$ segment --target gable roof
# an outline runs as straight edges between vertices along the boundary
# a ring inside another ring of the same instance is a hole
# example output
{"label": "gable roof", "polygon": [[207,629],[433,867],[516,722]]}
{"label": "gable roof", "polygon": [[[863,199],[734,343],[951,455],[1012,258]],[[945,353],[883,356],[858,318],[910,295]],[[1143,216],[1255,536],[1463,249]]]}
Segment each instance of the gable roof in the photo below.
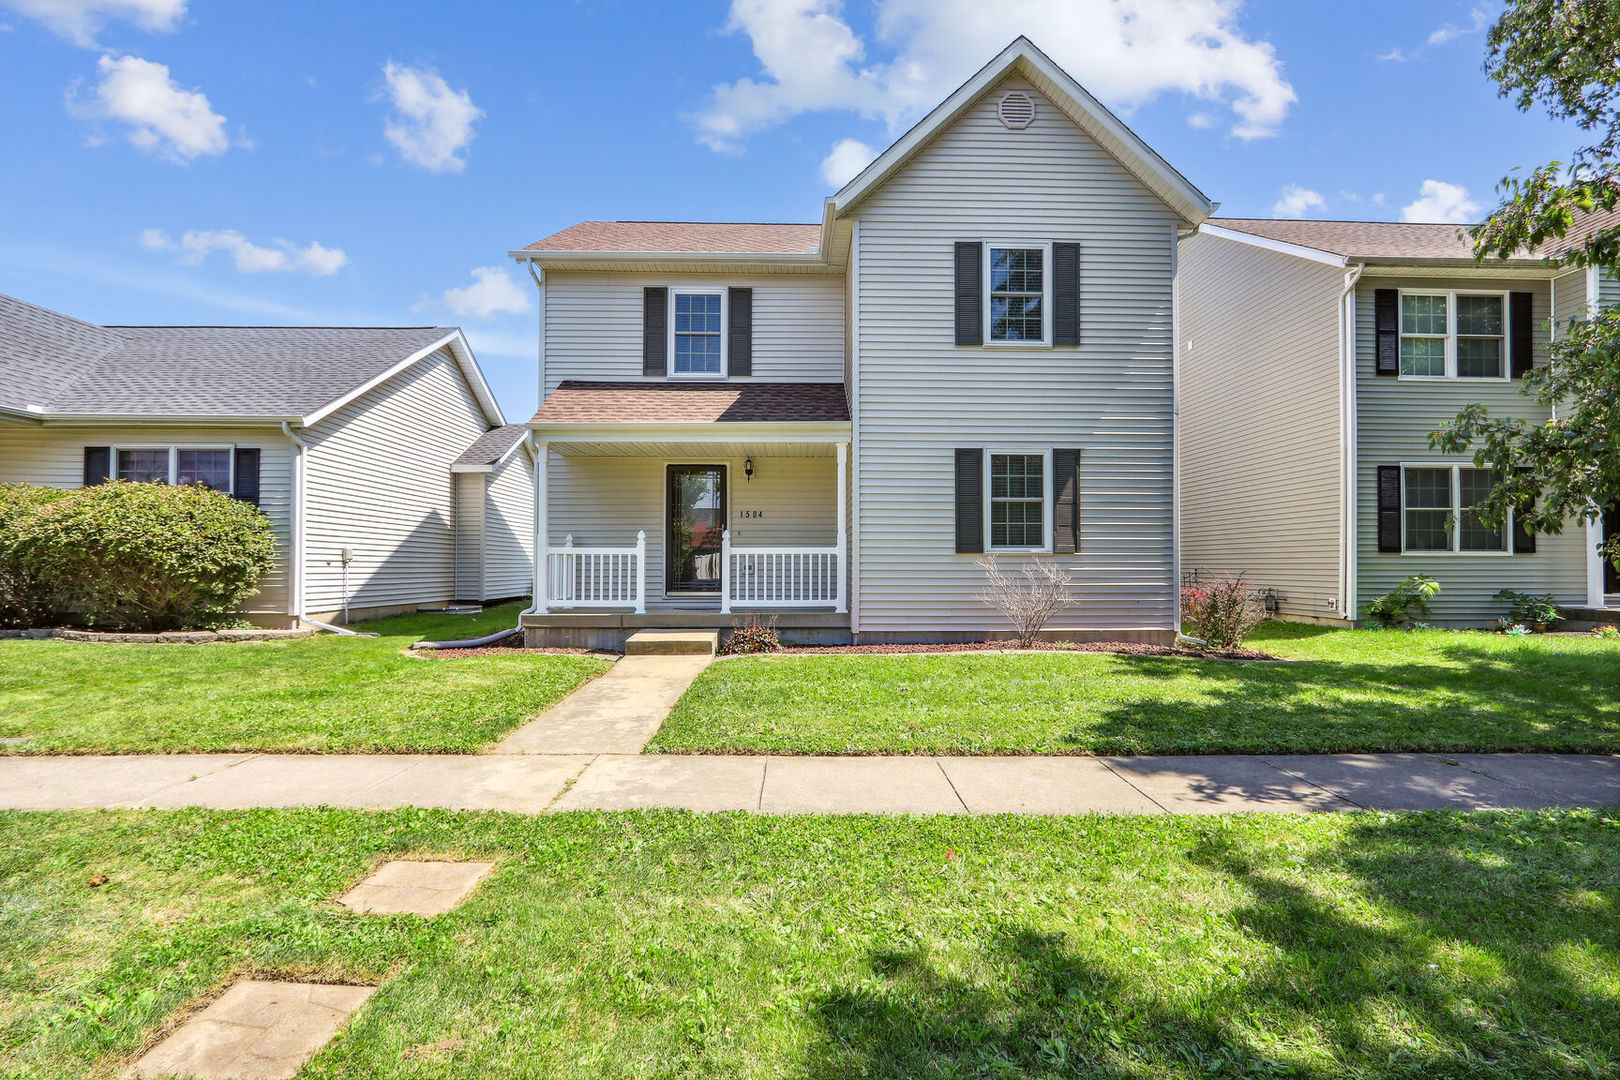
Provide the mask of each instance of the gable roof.
{"label": "gable roof", "polygon": [[526,437],[528,428],[525,424],[509,424],[494,428],[480,436],[451,463],[451,472],[477,472],[486,471],[504,462]]}
{"label": "gable roof", "polygon": [[490,423],[505,422],[459,330],[453,327],[290,327],[96,326],[5,296],[0,296],[0,410],[36,418],[90,418],[290,421],[306,425],[406,367],[442,349],[448,350],[466,375]]}
{"label": "gable roof", "polygon": [[1026,77],[1082,129],[1190,224],[1197,225],[1214,212],[1215,204],[1073,78],[1027,38],[1021,35],[880,155],[830,199],[836,214],[842,215],[878,187],[1000,80],[1015,70]]}
{"label": "gable roof", "polygon": [[563,382],[546,398],[531,424],[755,423],[850,422],[850,413],[843,383],[717,383],[596,382],[572,380]]}
{"label": "gable roof", "polygon": [[773,254],[808,254],[817,251],[821,234],[820,224],[629,221],[584,221],[524,247],[522,251]]}
{"label": "gable roof", "polygon": [[1473,249],[1467,226],[1458,224],[1288,219],[1250,219],[1215,217],[1205,223],[1210,226],[1353,259],[1473,260]]}

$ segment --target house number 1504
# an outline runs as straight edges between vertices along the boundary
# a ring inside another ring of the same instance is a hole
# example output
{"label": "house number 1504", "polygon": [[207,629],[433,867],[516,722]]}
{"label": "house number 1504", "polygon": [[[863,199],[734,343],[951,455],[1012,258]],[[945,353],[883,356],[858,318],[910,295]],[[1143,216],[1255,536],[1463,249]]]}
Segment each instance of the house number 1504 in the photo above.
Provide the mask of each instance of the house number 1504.
{"label": "house number 1504", "polygon": [[738,517],[744,519],[760,519],[764,517],[764,510],[739,510]]}

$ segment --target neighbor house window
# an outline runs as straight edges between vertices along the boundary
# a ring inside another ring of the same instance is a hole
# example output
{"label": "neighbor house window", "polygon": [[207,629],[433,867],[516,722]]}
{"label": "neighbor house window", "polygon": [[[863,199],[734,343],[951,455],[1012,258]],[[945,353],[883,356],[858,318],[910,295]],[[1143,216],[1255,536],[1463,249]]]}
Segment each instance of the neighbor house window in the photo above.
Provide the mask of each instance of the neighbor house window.
{"label": "neighbor house window", "polygon": [[177,484],[185,485],[199,484],[228,493],[232,491],[233,451],[228,447],[123,447],[114,449],[117,479],[132,482]]}
{"label": "neighbor house window", "polygon": [[1485,499],[1496,482],[1491,470],[1459,466],[1421,467],[1404,467],[1403,496],[1404,528],[1404,550],[1408,552],[1507,552],[1508,526],[1492,529],[1478,519],[1474,507]]}
{"label": "neighbor house window", "polygon": [[1402,292],[1400,307],[1400,375],[1413,378],[1505,378],[1507,374],[1506,351],[1506,295],[1500,293]]}
{"label": "neighbor house window", "polygon": [[724,373],[723,337],[723,294],[719,292],[686,292],[674,291],[674,316],[672,323],[672,354],[674,358],[673,373],[679,375],[720,375]]}
{"label": "neighbor house window", "polygon": [[1043,344],[1048,342],[1049,276],[1047,272],[1048,246],[1000,246],[991,244],[986,247],[988,301],[986,307],[988,326],[987,341],[994,343],[1028,343]]}
{"label": "neighbor house window", "polygon": [[201,484],[217,491],[231,491],[232,450],[215,448],[205,449],[177,448],[176,453],[176,468],[175,483],[183,485]]}
{"label": "neighbor house window", "polygon": [[117,450],[117,476],[119,480],[143,483],[171,483],[171,450],[167,448],[135,448]]}
{"label": "neighbor house window", "polygon": [[1042,549],[1046,546],[1046,459],[1044,454],[1007,454],[991,452],[989,456],[989,474],[988,501],[989,545],[991,549],[1019,550]]}

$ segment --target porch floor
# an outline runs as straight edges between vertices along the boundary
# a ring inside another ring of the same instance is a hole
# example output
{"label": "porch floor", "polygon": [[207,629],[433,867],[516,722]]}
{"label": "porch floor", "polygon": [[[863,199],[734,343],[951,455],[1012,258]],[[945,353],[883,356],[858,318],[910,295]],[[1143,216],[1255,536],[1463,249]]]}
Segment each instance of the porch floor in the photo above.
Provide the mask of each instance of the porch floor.
{"label": "porch floor", "polygon": [[779,628],[849,630],[849,614],[816,609],[762,610],[735,610],[725,615],[716,608],[697,609],[663,608],[650,610],[644,613],[601,611],[575,611],[523,614],[520,625],[525,629],[560,628],[617,629],[635,630],[645,628],[682,629],[728,629],[751,618],[765,621],[774,617]]}

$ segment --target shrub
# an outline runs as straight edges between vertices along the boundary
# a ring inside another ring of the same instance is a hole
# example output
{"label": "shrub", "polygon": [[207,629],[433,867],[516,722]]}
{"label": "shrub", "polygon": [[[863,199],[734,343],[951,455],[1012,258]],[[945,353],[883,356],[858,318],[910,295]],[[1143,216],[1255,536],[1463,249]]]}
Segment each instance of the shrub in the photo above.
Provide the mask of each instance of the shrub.
{"label": "shrub", "polygon": [[268,520],[254,506],[203,487],[114,482],[70,492],[31,515],[22,528],[18,546],[21,564],[38,578],[52,580],[74,612],[93,625],[156,631],[217,625],[247,597],[275,562],[275,542]]}
{"label": "shrub", "polygon": [[1236,648],[1265,617],[1264,606],[1253,594],[1242,576],[1228,575],[1212,582],[1200,583],[1182,590],[1183,619],[1192,626],[1195,634],[1213,648]]}
{"label": "shrub", "polygon": [[746,623],[735,624],[720,652],[726,655],[739,655],[775,652],[782,648],[776,629],[776,617],[772,617],[763,625],[752,615]]}
{"label": "shrub", "polygon": [[66,490],[14,484],[0,484],[0,626],[29,627],[49,622],[61,608],[58,591],[50,580],[38,576],[20,559],[19,546],[24,526],[40,509],[66,496]]}
{"label": "shrub", "polygon": [[1421,575],[1411,575],[1389,592],[1373,599],[1367,606],[1367,618],[1381,628],[1409,628],[1426,620],[1431,615],[1427,601],[1440,592],[1442,588],[1437,581]]}
{"label": "shrub", "polygon": [[1055,562],[1035,561],[1024,565],[1021,578],[1002,571],[994,555],[989,555],[977,563],[986,573],[986,589],[975,598],[1001,612],[1012,623],[1018,648],[1030,648],[1051,617],[1071,603],[1068,593],[1070,577],[1067,571]]}
{"label": "shrub", "polygon": [[1546,594],[1531,594],[1504,588],[1495,595],[1495,599],[1505,601],[1510,606],[1506,621],[1516,624],[1547,625],[1558,621],[1562,615],[1550,596]]}

